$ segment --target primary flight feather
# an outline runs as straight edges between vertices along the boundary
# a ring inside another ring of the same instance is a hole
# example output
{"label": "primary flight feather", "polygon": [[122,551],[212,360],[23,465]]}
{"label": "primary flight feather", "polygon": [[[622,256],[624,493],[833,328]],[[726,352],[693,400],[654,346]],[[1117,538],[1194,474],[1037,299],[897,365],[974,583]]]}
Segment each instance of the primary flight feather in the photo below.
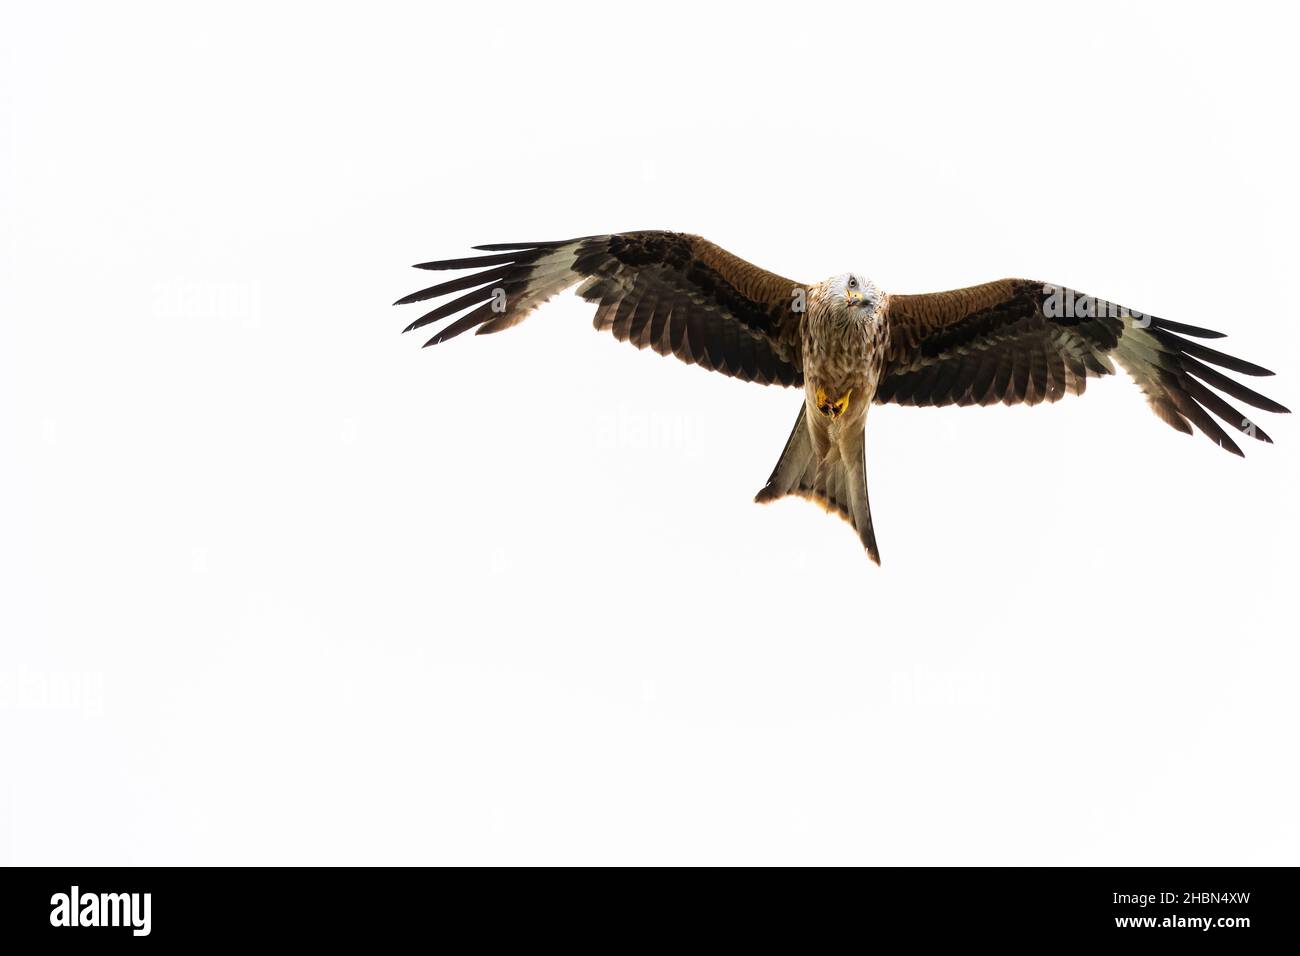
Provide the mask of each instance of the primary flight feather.
{"label": "primary flight feather", "polygon": [[1218,370],[1263,377],[1274,373],[1194,341],[1221,338],[1223,333],[1152,317],[1062,287],[1023,279],[1006,279],[952,291],[915,295],[890,295],[854,272],[807,285],[766,271],[698,236],[660,231],[641,231],[552,242],[494,244],[474,247],[488,255],[421,263],[417,269],[475,271],[400,298],[400,305],[453,296],[408,325],[406,332],[456,317],[425,343],[432,346],[474,328],[479,335],[514,327],[550,297],[580,282],[578,294],[597,305],[594,325],[627,342],[747,381],[804,388],[805,401],[776,467],[756,498],[759,503],[794,494],[814,501],[852,524],[872,561],[880,562],[868,502],[865,466],[865,421],[872,403],[925,406],[1054,402],[1067,393],[1082,394],[1088,378],[1113,374],[1116,361],[1134,378],[1159,418],[1183,433],[1196,428],[1234,455],[1243,452],[1220,423],[1258,440],[1272,442],[1262,429],[1218,393],[1264,411],[1284,413],[1289,410]]}

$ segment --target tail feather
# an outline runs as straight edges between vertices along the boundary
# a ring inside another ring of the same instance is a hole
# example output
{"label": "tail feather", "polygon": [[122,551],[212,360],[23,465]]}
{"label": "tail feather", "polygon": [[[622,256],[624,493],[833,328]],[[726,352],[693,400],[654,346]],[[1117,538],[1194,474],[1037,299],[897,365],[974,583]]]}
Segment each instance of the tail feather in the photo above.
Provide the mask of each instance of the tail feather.
{"label": "tail feather", "polygon": [[757,503],[765,503],[790,495],[799,496],[816,503],[830,513],[836,514],[853,526],[871,560],[879,565],[880,559],[870,512],[865,469],[865,431],[860,431],[854,440],[842,441],[825,461],[819,461],[813,442],[805,405],[801,410],[781,456],[767,483],[754,498]]}

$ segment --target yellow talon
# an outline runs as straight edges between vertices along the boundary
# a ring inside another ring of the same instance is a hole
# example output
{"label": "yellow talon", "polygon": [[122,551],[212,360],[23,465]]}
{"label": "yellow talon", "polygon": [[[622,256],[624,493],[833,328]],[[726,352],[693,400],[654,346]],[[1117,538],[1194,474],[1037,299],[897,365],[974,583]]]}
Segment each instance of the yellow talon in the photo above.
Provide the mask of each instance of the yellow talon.
{"label": "yellow talon", "polygon": [[819,387],[816,392],[817,404],[819,411],[833,419],[840,417],[847,409],[852,392],[852,388],[839,398],[833,401],[828,399],[823,389]]}

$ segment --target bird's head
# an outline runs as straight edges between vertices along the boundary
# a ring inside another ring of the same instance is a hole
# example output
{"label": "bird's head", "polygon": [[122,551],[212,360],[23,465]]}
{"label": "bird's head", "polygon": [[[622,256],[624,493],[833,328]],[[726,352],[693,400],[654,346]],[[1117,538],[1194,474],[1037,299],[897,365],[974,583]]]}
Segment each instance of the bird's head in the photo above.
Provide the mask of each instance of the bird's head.
{"label": "bird's head", "polygon": [[868,320],[875,318],[883,304],[884,296],[874,282],[857,273],[847,273],[833,278],[827,283],[830,301],[836,310],[853,318]]}

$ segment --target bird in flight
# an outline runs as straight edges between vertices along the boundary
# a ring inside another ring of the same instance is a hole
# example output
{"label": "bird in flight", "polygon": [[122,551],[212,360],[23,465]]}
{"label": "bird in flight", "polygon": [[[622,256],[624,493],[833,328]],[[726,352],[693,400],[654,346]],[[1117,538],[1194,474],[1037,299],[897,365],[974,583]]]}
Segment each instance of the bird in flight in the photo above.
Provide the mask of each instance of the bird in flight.
{"label": "bird in flight", "polygon": [[639,231],[558,241],[476,245],[484,255],[422,263],[416,269],[473,271],[403,297],[397,306],[454,295],[407,326],[409,332],[461,314],[425,343],[431,346],[473,329],[480,335],[514,327],[552,296],[578,283],[578,295],[596,305],[594,326],[623,340],[744,381],[803,388],[804,402],[776,466],[755,500],[764,503],[792,494],[811,500],[851,523],[870,559],[880,563],[868,499],[865,463],[865,424],[871,405],[938,406],[1055,402],[1067,393],[1083,394],[1088,378],[1114,374],[1116,362],[1137,382],[1154,414],[1179,431],[1191,434],[1193,426],[1234,455],[1244,454],[1217,419],[1250,437],[1272,443],[1265,432],[1218,393],[1271,413],[1289,410],[1218,370],[1263,377],[1274,373],[1195,341],[1222,337],[1222,333],[1145,315],[1063,287],[1024,279],[1004,279],[957,290],[907,295],[886,293],[860,273],[845,273],[811,285],[791,280],[752,265],[700,236],[660,231]]}

